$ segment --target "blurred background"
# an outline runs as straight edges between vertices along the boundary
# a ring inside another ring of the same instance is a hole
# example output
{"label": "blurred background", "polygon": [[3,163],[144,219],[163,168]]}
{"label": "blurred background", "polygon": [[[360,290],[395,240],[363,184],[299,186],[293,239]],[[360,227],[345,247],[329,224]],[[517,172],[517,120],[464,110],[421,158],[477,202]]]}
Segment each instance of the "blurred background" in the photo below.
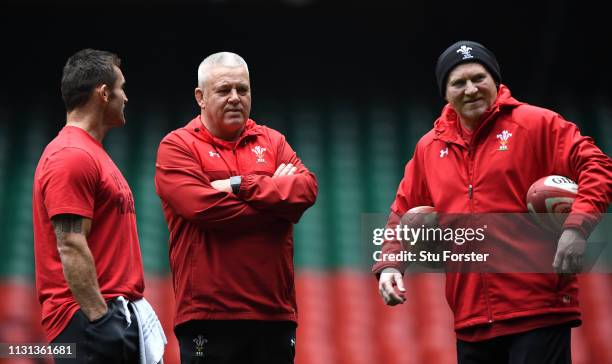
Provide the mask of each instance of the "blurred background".
{"label": "blurred background", "polygon": [[[75,51],[88,47],[112,51],[122,58],[129,102],[126,108],[127,126],[109,133],[104,145],[129,182],[135,198],[139,232],[147,282],[145,296],[154,305],[170,340],[165,357],[167,363],[178,363],[178,350],[172,330],[173,296],[168,263],[167,230],[153,183],[157,145],[164,135],[188,122],[198,111],[193,98],[197,66],[206,55],[223,50],[237,52],[249,63],[253,95],[252,119],[282,131],[307,166],[319,177],[318,203],[307,212],[295,230],[295,254],[299,320],[296,363],[455,363],[455,343],[451,315],[443,295],[444,277],[435,273],[407,276],[408,302],[400,307],[386,308],[378,296],[376,281],[369,272],[370,259],[359,250],[361,216],[365,213],[386,213],[417,140],[429,129],[444,104],[435,85],[434,67],[438,54],[457,39],[480,41],[498,56],[503,79],[517,99],[555,110],[576,124],[608,154],[612,154],[612,128],[610,30],[605,13],[576,1],[546,1],[495,9],[488,3],[450,4],[421,1],[399,2],[331,2],[319,0],[251,1],[214,0],[202,1],[152,1],[40,3],[27,1],[2,3],[0,11],[0,231],[0,343],[42,342],[39,305],[35,296],[31,196],[33,173],[43,148],[65,124],[65,113],[59,90],[62,66]],[[612,363],[612,350],[608,345],[612,332],[612,275],[586,274],[580,277],[584,325],[573,331],[574,363]]]}

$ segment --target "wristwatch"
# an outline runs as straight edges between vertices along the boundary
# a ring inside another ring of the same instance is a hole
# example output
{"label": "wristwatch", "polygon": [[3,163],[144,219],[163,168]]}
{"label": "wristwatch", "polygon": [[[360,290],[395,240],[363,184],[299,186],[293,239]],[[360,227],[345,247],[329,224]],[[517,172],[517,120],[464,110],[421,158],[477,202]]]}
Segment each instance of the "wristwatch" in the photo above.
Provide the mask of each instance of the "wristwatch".
{"label": "wristwatch", "polygon": [[242,179],[240,175],[236,176],[231,176],[230,179],[230,184],[233,194],[237,195],[240,189],[241,181]]}

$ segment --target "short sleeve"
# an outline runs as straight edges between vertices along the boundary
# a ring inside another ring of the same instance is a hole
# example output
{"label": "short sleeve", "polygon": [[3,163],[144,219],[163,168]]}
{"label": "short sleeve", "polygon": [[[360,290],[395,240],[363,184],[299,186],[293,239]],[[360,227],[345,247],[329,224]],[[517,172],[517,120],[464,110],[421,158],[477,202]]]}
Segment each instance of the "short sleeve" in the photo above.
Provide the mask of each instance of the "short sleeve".
{"label": "short sleeve", "polygon": [[93,158],[84,150],[77,148],[67,147],[49,156],[43,168],[40,179],[44,203],[50,219],[58,214],[74,214],[89,218],[93,218],[95,192],[99,175],[99,171]]}

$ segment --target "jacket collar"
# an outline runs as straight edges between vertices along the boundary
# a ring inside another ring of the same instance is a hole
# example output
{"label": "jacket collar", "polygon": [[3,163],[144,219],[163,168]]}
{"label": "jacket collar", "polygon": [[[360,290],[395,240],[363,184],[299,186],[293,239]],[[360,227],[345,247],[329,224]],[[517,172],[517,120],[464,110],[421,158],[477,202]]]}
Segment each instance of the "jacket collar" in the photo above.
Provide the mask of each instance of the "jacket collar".
{"label": "jacket collar", "polygon": [[[459,134],[459,118],[457,113],[450,104],[446,104],[443,109],[441,114],[434,124],[434,140],[439,139],[448,143],[453,143],[464,144]],[[513,108],[522,104],[511,96],[510,90],[504,85],[500,84],[497,97],[490,109],[485,112],[482,117],[482,121],[474,132],[475,137],[477,132],[486,125],[492,123],[502,110]]]}
{"label": "jacket collar", "polygon": [[263,133],[262,130],[262,126],[257,124],[253,119],[247,119],[244,129],[238,139],[234,141],[227,141],[213,136],[203,124],[201,120],[201,115],[198,115],[187,124],[185,128],[189,133],[204,141],[221,148],[232,149],[242,141],[247,138],[254,137]]}

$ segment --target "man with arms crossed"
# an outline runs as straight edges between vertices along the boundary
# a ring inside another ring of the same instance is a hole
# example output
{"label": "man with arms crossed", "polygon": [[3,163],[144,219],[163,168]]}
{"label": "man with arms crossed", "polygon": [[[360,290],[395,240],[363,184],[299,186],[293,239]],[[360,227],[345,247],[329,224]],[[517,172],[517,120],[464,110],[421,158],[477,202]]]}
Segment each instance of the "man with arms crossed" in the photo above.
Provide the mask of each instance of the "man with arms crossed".
{"label": "man with arms crossed", "polygon": [[170,260],[176,300],[175,332],[179,340],[182,363],[239,363],[284,364],[293,363],[297,317],[293,268],[293,224],[297,223],[304,211],[315,202],[317,191],[316,177],[304,166],[283,135],[250,119],[251,91],[247,64],[237,53],[221,52],[207,57],[199,66],[195,98],[201,112],[185,126],[170,133],[162,140],[158,151],[155,181],[170,232]]}
{"label": "man with arms crossed", "polygon": [[[64,67],[61,85],[62,96],[67,110],[67,122],[56,138],[47,145],[36,168],[33,192],[33,212],[37,290],[42,309],[42,323],[49,341],[53,343],[76,343],[76,359],[56,359],[56,363],[141,363],[141,357],[147,357],[148,363],[161,361],[165,338],[155,314],[143,297],[144,285],[142,260],[137,233],[133,195],[124,177],[103,148],[102,141],[109,129],[125,125],[124,108],[127,99],[124,89],[125,80],[120,69],[120,59],[113,53],[85,48],[71,56]],[[153,331],[143,336],[159,340],[143,342],[142,329],[148,330],[149,323]]]}

